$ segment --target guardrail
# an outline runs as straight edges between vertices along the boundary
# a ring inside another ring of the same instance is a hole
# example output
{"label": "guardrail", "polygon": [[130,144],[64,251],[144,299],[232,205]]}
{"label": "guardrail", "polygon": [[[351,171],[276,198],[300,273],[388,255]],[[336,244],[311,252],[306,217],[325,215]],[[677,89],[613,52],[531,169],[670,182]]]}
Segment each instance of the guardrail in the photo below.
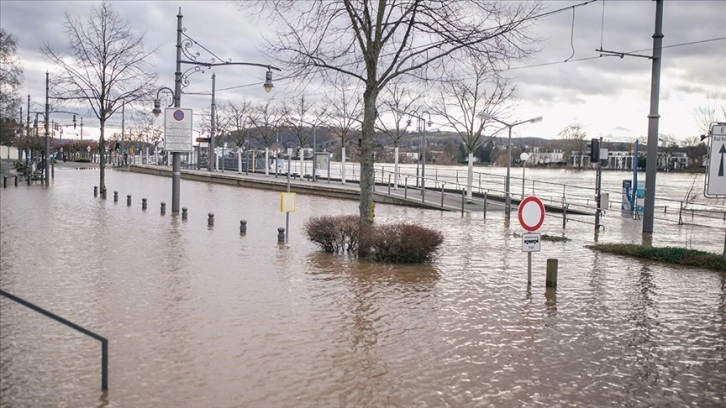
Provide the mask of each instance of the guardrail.
{"label": "guardrail", "polygon": [[80,332],[101,342],[102,354],[102,390],[105,391],[108,389],[108,340],[101,336],[74,323],[27,301],[0,289],[0,295],[18,303],[46,316]]}

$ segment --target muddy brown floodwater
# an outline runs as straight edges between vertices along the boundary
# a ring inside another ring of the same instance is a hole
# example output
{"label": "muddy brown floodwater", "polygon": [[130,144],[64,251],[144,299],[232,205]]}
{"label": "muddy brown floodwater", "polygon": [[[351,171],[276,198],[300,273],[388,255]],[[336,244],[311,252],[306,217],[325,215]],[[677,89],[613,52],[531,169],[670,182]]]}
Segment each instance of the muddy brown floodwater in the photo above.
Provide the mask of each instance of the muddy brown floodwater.
{"label": "muddy brown floodwater", "polygon": [[[543,242],[541,251],[533,254],[533,285],[527,289],[527,255],[521,251],[520,225],[504,223],[502,212],[492,212],[486,218],[378,204],[375,222],[414,221],[442,231],[446,238],[439,258],[429,265],[384,265],[319,252],[301,233],[305,219],[321,214],[357,214],[359,203],[298,195],[296,212],[291,214],[289,244],[277,244],[277,228],[285,225],[285,216],[279,212],[279,193],[184,181],[181,188],[182,206],[189,208],[189,220],[159,214],[159,202],[169,201],[171,179],[108,171],[108,191],[119,191],[119,203],[92,197],[98,172],[58,168],[51,188],[21,185],[0,191],[0,287],[110,339],[109,392],[101,393],[100,343],[4,298],[0,298],[0,406],[5,407],[340,407],[677,406],[722,407],[726,405],[726,274],[691,268],[682,268],[595,252],[584,246],[595,241],[592,225],[573,223],[563,232],[560,220],[547,220],[541,232],[570,237],[568,242]],[[659,227],[653,245],[691,246],[717,252],[723,245],[723,230],[709,237],[689,229]],[[639,221],[608,215],[599,242],[637,241]],[[559,259],[559,286],[556,290],[544,290],[546,259]],[[247,220],[247,235],[239,235],[239,220]],[[207,227],[207,213],[215,213],[215,227]],[[141,211],[141,197],[148,198],[148,210]],[[132,206],[126,206],[126,194],[132,195]]]}

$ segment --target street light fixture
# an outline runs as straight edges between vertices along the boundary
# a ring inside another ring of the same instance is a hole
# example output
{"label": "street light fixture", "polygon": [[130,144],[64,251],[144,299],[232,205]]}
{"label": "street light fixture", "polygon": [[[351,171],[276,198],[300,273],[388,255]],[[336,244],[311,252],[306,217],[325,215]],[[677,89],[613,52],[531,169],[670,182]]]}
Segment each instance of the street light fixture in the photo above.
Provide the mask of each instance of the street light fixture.
{"label": "street light fixture", "polygon": [[[177,108],[181,108],[181,101],[182,85],[186,86],[189,84],[188,77],[190,73],[202,71],[200,67],[205,67],[209,69],[217,66],[234,65],[255,66],[267,68],[266,76],[266,80],[263,86],[266,92],[270,92],[273,88],[272,81],[272,70],[282,71],[275,66],[254,63],[236,62],[224,62],[218,63],[212,62],[208,63],[196,61],[198,55],[191,55],[188,51],[189,48],[198,43],[185,33],[182,23],[183,16],[180,7],[177,17],[175,87],[173,91],[171,89],[163,87],[157,91],[157,97],[154,101],[154,108],[152,112],[157,118],[161,113],[159,94],[162,90],[168,90],[173,96],[173,107]],[[181,162],[179,150],[172,152],[172,213],[175,214],[179,213],[180,207],[180,196]],[[181,68],[181,64],[193,65],[193,67],[182,73]],[[188,60],[182,60],[182,53],[190,59]],[[200,45],[200,47],[214,56],[208,49]],[[216,62],[216,57],[211,59]],[[212,150],[215,146],[210,146]]]}
{"label": "street light fixture", "polygon": [[508,128],[507,163],[507,170],[505,184],[505,216],[508,221],[510,219],[511,209],[510,172],[511,174],[511,144],[512,128],[519,125],[527,123],[537,123],[543,120],[541,116],[513,123],[508,123],[501,120],[484,112],[480,112],[479,117],[492,120],[501,124]]}

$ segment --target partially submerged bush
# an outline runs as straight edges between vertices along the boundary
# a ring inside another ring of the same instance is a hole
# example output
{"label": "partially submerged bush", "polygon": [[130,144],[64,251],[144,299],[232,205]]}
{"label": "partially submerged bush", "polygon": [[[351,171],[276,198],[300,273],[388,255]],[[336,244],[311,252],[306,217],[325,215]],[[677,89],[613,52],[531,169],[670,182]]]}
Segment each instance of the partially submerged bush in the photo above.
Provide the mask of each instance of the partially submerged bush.
{"label": "partially submerged bush", "polygon": [[358,247],[358,235],[359,224],[358,217],[353,215],[345,216],[324,216],[311,218],[306,221],[304,226],[306,234],[311,241],[319,245],[323,251],[330,253],[350,252],[355,251]]}
{"label": "partially submerged bush", "polygon": [[305,224],[305,232],[309,239],[320,246],[323,251],[330,253],[352,252],[361,249],[360,254],[378,261],[402,263],[420,263],[432,260],[436,252],[443,241],[443,235],[437,231],[411,223],[400,223],[388,225],[378,225],[366,230],[365,239],[361,236],[359,217],[352,215],[346,216],[322,216],[309,219]]}
{"label": "partially submerged bush", "polygon": [[376,226],[371,237],[371,255],[374,260],[399,263],[420,263],[432,260],[439,247],[443,242],[443,235],[438,231],[410,223],[398,223],[396,224]]}

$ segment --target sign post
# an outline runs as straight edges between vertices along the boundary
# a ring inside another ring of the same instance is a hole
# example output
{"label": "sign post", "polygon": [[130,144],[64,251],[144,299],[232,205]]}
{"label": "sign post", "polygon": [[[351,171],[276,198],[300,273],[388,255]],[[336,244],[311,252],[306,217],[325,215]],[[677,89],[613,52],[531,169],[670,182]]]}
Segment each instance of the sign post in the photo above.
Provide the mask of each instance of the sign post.
{"label": "sign post", "polygon": [[518,219],[520,224],[528,233],[522,234],[522,251],[528,253],[528,286],[530,286],[532,281],[531,276],[532,252],[540,251],[541,233],[535,233],[541,226],[544,222],[546,213],[545,208],[540,199],[534,196],[529,196],[522,200],[518,208]]}
{"label": "sign post", "polygon": [[[709,133],[710,144],[708,152],[708,167],[706,172],[705,181],[704,196],[708,198],[721,198],[726,197],[726,164],[724,164],[726,152],[726,123],[715,123],[711,125]],[[724,240],[724,249],[721,257],[726,260],[726,234]]]}

